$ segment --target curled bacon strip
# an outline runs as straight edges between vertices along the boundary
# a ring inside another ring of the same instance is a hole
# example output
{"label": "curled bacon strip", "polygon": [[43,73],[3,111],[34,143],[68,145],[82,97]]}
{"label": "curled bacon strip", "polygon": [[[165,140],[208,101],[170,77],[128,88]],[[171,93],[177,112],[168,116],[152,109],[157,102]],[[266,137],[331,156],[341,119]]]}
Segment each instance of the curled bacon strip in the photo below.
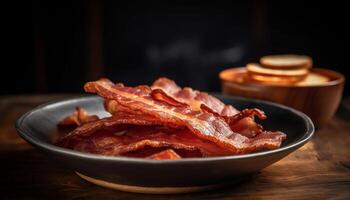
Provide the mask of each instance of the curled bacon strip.
{"label": "curled bacon strip", "polygon": [[254,116],[257,116],[261,119],[265,119],[266,117],[264,113],[260,110],[256,109],[247,109],[240,112],[234,108],[230,105],[225,105],[218,99],[206,93],[197,91],[190,88],[183,88],[177,86],[175,82],[169,79],[165,78],[160,78],[155,81],[151,87],[152,89],[163,90],[166,95],[173,99],[186,104],[190,105],[192,109],[196,110],[200,110],[214,114],[218,117],[224,118],[226,122],[231,126],[232,131],[237,132],[247,137],[253,137],[261,133],[263,130],[262,126],[258,124],[254,121]]}
{"label": "curled bacon strip", "polygon": [[188,105],[185,103],[180,102],[170,96],[163,91],[164,90],[158,89],[154,89],[153,91],[152,89],[151,96],[154,97],[152,98],[156,100],[165,102],[173,106],[178,106],[176,107],[181,106],[179,107],[183,106],[187,107]]}
{"label": "curled bacon strip", "polygon": [[219,100],[205,93],[187,88],[181,88],[169,79],[161,78],[154,82],[153,86],[142,85],[135,87],[127,87],[122,84],[115,84],[107,79],[101,79],[97,81],[85,83],[84,90],[91,93],[96,93],[105,99],[104,107],[113,116],[99,120],[96,116],[90,116],[83,108],[78,108],[74,113],[63,120],[59,125],[79,125],[76,129],[61,138],[57,145],[85,152],[103,155],[140,157],[152,159],[177,159],[189,157],[201,157],[229,155],[253,152],[258,150],[278,148],[286,136],[280,132],[272,132],[264,131],[262,126],[253,121],[255,116],[261,119],[266,119],[265,113],[258,109],[246,109],[239,112],[230,105],[226,105]]}
{"label": "curled bacon strip", "polygon": [[197,91],[187,87],[183,88],[179,87],[175,82],[165,77],[157,79],[152,85],[151,87],[154,91],[154,89],[160,89],[164,91],[168,95],[179,102],[186,103],[184,104],[190,105],[193,110],[201,110],[201,105],[203,104],[212,110],[219,114],[223,116],[231,116],[237,114],[239,111],[234,108],[230,105],[226,105],[216,98],[204,92]]}
{"label": "curled bacon strip", "polygon": [[146,86],[133,88],[124,86],[119,84],[115,85],[110,81],[106,79],[102,79],[100,80],[86,83],[84,87],[87,92],[96,93],[107,99],[115,100],[114,104],[128,110],[128,112],[136,115],[142,113],[148,116],[158,119],[159,123],[163,124],[167,124],[171,126],[181,126],[186,127],[194,134],[201,139],[210,141],[228,150],[233,154],[244,153],[255,151],[258,149],[269,149],[279,147],[284,137],[284,134],[269,134],[265,133],[264,137],[270,139],[255,141],[255,138],[250,139],[231,130],[230,126],[222,118],[218,117],[211,113],[194,110],[186,106],[180,106],[174,107],[167,101],[164,102],[155,100],[152,96],[152,90]]}
{"label": "curled bacon strip", "polygon": [[232,116],[222,116],[217,113],[208,107],[204,104],[202,104],[201,107],[202,110],[213,114],[224,119],[230,126],[232,131],[234,131],[240,133],[240,134],[250,138],[254,137],[259,134],[263,132],[263,127],[254,121],[254,116],[258,116],[258,118],[263,120],[267,118],[263,111],[260,110],[255,108],[253,109],[245,109],[238,113]]}
{"label": "curled bacon strip", "polygon": [[80,107],[76,107],[76,109],[73,113],[62,120],[58,125],[61,126],[79,126],[86,123],[98,120],[99,118],[95,115],[89,115],[87,111],[84,109]]}
{"label": "curled bacon strip", "polygon": [[74,130],[60,139],[62,140],[80,137],[89,137],[89,136],[97,131],[102,129],[107,130],[115,130],[119,128],[117,127],[125,127],[125,125],[146,125],[150,126],[157,125],[166,125],[167,127],[180,128],[182,127],[180,126],[164,123],[165,124],[162,123],[157,119],[151,116],[143,115],[127,114],[129,113],[121,114],[119,113],[113,116],[81,125]]}

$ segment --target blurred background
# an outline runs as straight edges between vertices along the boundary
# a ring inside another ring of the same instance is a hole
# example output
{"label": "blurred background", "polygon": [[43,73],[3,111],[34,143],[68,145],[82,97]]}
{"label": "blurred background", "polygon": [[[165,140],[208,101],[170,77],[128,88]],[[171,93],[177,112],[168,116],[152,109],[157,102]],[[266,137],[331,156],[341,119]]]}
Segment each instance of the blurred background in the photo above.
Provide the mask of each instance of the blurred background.
{"label": "blurred background", "polygon": [[[84,82],[106,76],[116,82],[122,82],[130,85],[149,84],[159,76],[168,76],[183,86],[187,85],[197,89],[209,91],[220,91],[220,85],[218,74],[223,69],[243,65],[249,62],[257,62],[260,57],[267,54],[290,53],[310,55],[314,60],[314,66],[327,68],[342,72],[349,80],[350,72],[347,65],[348,55],[348,25],[347,6],[343,3],[324,2],[310,3],[302,1],[213,1],[209,2],[189,0],[185,1],[99,1],[93,0],[79,1],[28,1],[23,3],[15,2],[3,8],[7,14],[4,18],[6,25],[4,41],[6,54],[4,63],[2,67],[1,94],[62,93],[83,92],[82,87]],[[344,93],[348,97],[350,89],[348,80]]]}

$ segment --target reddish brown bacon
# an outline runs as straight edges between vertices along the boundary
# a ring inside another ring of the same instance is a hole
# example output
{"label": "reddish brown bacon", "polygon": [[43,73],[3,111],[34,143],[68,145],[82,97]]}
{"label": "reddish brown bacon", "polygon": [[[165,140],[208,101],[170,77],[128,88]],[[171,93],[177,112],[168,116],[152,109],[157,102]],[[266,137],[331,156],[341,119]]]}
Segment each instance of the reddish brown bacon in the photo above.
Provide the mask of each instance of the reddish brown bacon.
{"label": "reddish brown bacon", "polygon": [[264,131],[262,126],[254,122],[254,115],[264,120],[266,117],[263,112],[257,109],[247,109],[240,112],[229,105],[225,105],[219,100],[207,94],[187,88],[182,89],[169,79],[163,78],[156,80],[151,88],[145,85],[134,87],[127,87],[122,84],[115,84],[106,79],[86,83],[84,87],[85,91],[98,94],[105,99],[105,109],[111,113],[112,117],[93,121],[82,125],[62,138],[58,144],[62,146],[85,152],[115,156],[119,155],[160,159],[164,158],[173,159],[184,157],[200,157],[228,155],[247,153],[265,149],[274,149],[279,147],[286,134],[279,132],[272,132]]}
{"label": "reddish brown bacon", "polygon": [[204,92],[201,92],[188,87],[182,88],[178,86],[175,82],[165,77],[157,79],[152,85],[151,88],[154,89],[161,89],[167,94],[175,99],[180,102],[190,105],[193,110],[201,110],[201,105],[204,104],[211,109],[217,113],[223,116],[231,116],[237,114],[239,111],[234,108],[230,105],[226,105],[216,98]]}
{"label": "reddish brown bacon", "polygon": [[[189,155],[200,157],[205,157],[217,155],[230,155],[230,152],[214,143],[200,139],[186,129],[175,129],[158,126],[121,126],[115,125],[111,127],[110,124],[105,124],[89,134],[65,137],[57,144],[76,150],[105,155],[132,155],[138,157],[138,154],[145,155],[144,148],[149,147],[154,148],[152,152],[155,152],[164,148],[171,148],[177,151],[179,151],[182,157],[192,157]],[[98,122],[91,122],[96,124]]]}
{"label": "reddish brown bacon", "polygon": [[73,113],[62,120],[58,125],[61,126],[79,126],[86,123],[93,121],[95,121],[99,119],[96,115],[89,115],[87,111],[84,109],[80,107],[76,107],[76,109]]}
{"label": "reddish brown bacon", "polygon": [[152,155],[146,158],[148,158],[156,160],[161,160],[172,159],[172,160],[176,159],[180,159],[182,157],[178,155],[174,150],[170,149],[168,149]]}
{"label": "reddish brown bacon", "polygon": [[263,128],[258,124],[254,120],[254,116],[258,116],[261,120],[266,118],[265,114],[261,111],[257,109],[246,109],[241,112],[234,108],[230,105],[226,105],[216,98],[204,92],[197,91],[190,88],[186,87],[182,89],[173,81],[169,79],[165,78],[160,78],[155,81],[151,87],[153,89],[161,89],[165,93],[171,97],[176,100],[190,105],[192,109],[197,110],[201,110],[207,112],[213,113],[217,116],[223,117],[230,126],[233,131],[238,132],[243,135],[247,137],[253,137],[262,132]]}

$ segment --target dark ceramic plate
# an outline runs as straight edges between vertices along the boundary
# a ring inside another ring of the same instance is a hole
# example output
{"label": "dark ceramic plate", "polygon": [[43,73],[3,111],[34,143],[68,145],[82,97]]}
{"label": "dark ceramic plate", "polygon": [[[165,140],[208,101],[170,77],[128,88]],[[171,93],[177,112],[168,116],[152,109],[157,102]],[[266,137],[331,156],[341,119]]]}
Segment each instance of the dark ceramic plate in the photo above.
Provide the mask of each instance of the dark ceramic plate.
{"label": "dark ceramic plate", "polygon": [[27,113],[17,120],[16,125],[17,130],[20,136],[28,142],[46,153],[49,157],[65,164],[85,179],[96,184],[111,188],[136,192],[159,193],[174,193],[196,191],[214,188],[223,184],[233,182],[240,179],[240,177],[257,172],[277,161],[299,148],[309,140],[314,132],[314,127],[312,122],[305,114],[290,108],[280,105],[261,101],[242,98],[216,95],[227,104],[230,104],[239,109],[248,108],[258,108],[264,110],[268,117],[262,124],[267,130],[279,130],[287,133],[287,139],[279,149],[241,155],[206,158],[192,158],[177,160],[169,160],[159,161],[146,159],[122,157],[111,157],[88,154],[75,151],[59,147],[52,144],[52,139],[54,131],[58,122],[73,111],[76,106],[80,106],[87,109],[90,113],[99,115],[101,117],[108,115],[103,108],[102,99],[94,96],[82,97],[49,103],[38,107]]}

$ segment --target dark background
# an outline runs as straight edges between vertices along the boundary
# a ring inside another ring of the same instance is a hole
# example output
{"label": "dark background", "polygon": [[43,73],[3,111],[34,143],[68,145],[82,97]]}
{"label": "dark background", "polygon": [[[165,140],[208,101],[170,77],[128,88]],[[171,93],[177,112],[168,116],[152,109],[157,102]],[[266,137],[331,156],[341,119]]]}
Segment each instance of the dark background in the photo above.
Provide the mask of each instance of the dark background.
{"label": "dark background", "polygon": [[[241,66],[249,62],[257,62],[258,58],[266,54],[285,53],[307,54],[313,57],[315,67],[329,68],[345,74],[346,78],[350,78],[347,62],[349,58],[347,45],[349,36],[347,31],[349,24],[347,7],[344,3],[329,1],[308,3],[301,1],[215,1],[208,2],[188,0],[184,1],[97,1],[93,0],[81,1],[44,1],[14,2],[3,7],[5,12],[3,30],[7,36],[2,38],[6,54],[1,67],[1,94],[54,93],[83,92],[82,87],[84,82],[102,77],[107,77],[115,81],[132,85],[141,84],[149,84],[159,76],[167,76],[175,80],[181,85],[188,85],[194,88],[209,91],[220,91],[219,71],[231,67]],[[349,83],[346,83],[345,95],[349,95]]]}

